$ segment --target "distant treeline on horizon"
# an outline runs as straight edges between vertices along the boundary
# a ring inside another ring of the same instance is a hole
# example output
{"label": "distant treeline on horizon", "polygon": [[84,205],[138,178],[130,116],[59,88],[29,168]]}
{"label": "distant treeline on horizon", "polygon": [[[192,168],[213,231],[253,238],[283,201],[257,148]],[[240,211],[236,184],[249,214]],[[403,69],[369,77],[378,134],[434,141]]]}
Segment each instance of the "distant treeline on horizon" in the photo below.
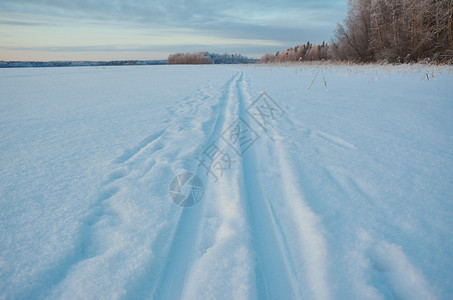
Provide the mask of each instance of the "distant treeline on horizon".
{"label": "distant treeline on horizon", "polygon": [[239,54],[231,54],[225,53],[221,54],[206,52],[195,52],[193,53],[180,53],[172,54],[168,56],[168,64],[246,64],[255,63],[259,61],[259,59],[250,58]]}
{"label": "distant treeline on horizon", "polygon": [[249,58],[239,54],[220,54],[205,52],[197,52],[195,53],[178,53],[169,55],[168,60],[130,60],[108,61],[51,61],[47,62],[39,61],[0,61],[0,68],[14,68],[37,67],[69,67],[92,66],[116,66],[149,65],[183,64],[247,64],[259,62],[259,59]]}
{"label": "distant treeline on horizon", "polygon": [[6,68],[41,67],[68,67],[91,66],[113,66],[136,65],[163,65],[167,64],[167,60],[121,60],[119,61],[51,61],[47,62],[37,61],[0,61],[0,68]]}

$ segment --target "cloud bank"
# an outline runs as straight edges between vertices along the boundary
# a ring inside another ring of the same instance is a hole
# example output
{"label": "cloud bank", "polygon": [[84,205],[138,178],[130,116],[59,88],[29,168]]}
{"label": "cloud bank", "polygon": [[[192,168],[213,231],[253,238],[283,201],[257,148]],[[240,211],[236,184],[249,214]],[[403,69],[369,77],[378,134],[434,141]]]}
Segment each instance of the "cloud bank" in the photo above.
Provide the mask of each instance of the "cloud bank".
{"label": "cloud bank", "polygon": [[99,0],[2,0],[0,4],[0,37],[4,44],[0,48],[0,59],[6,59],[10,56],[22,57],[28,54],[30,58],[73,55],[77,59],[90,59],[93,53],[104,54],[107,59],[160,59],[172,52],[185,52],[201,50],[239,52],[246,55],[257,55],[267,52],[272,52],[307,41],[316,42],[329,41],[336,23],[341,21],[346,11],[346,0],[296,1],[286,0],[278,2],[265,0],[261,1],[209,1],[203,0],[187,1],[183,0],[165,1],[143,0],[139,1]]}

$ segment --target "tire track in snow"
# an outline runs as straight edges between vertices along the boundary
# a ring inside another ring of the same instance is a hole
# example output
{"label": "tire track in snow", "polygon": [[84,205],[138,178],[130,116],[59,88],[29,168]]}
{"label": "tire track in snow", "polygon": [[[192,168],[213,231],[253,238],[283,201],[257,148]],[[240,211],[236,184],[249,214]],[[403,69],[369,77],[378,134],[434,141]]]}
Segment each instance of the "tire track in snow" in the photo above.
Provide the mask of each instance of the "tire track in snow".
{"label": "tire track in snow", "polygon": [[[262,288],[267,290],[265,297],[274,298],[278,297],[291,298],[305,296],[315,299],[329,299],[330,295],[327,280],[327,246],[321,228],[320,220],[306,204],[296,182],[297,175],[293,171],[279,137],[271,127],[269,133],[274,144],[268,144],[271,154],[278,161],[279,174],[274,174],[273,181],[280,177],[282,199],[270,199],[262,192],[267,188],[255,177],[259,172],[256,166],[256,160],[263,157],[262,151],[256,153],[254,149],[250,149],[244,156],[243,164],[245,192],[249,206],[251,221],[258,253],[264,279],[262,283],[258,283],[258,289]],[[245,101],[250,98],[245,87],[245,82],[241,82],[239,86],[242,107],[241,112],[245,111]],[[243,117],[246,121],[250,118],[243,113]],[[273,158],[267,156],[268,160]],[[309,289],[306,293],[305,288]]]}

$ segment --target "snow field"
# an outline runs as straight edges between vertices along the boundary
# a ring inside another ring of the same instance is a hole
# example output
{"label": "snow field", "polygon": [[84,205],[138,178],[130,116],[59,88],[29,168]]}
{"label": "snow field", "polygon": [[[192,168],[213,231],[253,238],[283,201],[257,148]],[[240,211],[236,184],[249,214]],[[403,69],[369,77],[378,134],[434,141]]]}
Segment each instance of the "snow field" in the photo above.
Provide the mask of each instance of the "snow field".
{"label": "snow field", "polygon": [[[323,71],[307,90],[320,66],[315,65],[293,66],[161,66],[139,67],[19,69],[0,70],[0,146],[2,173],[0,180],[0,298],[57,298],[74,299],[121,298],[186,299],[201,298],[249,299],[302,298],[447,299],[452,292],[453,246],[451,237],[452,219],[453,164],[452,75],[448,68],[421,66],[376,67],[321,66]],[[169,186],[174,176],[186,171],[197,174],[204,183],[204,195],[200,203],[184,209],[170,201]],[[263,128],[247,110],[264,91],[285,111]],[[216,179],[197,161],[215,144],[235,161]],[[260,137],[251,145],[227,145],[225,132],[242,119]]]}

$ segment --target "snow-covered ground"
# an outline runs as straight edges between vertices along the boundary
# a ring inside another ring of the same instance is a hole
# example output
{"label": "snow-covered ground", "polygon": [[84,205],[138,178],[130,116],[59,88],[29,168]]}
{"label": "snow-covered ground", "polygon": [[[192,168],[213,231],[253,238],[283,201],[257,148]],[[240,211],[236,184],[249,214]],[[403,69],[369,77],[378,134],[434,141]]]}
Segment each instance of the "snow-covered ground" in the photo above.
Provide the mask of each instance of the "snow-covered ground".
{"label": "snow-covered ground", "polygon": [[[137,299],[299,299],[450,299],[453,294],[453,75],[452,69],[421,66],[324,66],[319,74],[320,66],[215,66],[91,67],[75,68],[0,69],[0,299],[109,299],[114,298]],[[174,195],[193,197],[195,205],[183,208],[171,200]],[[185,172],[197,175],[189,180],[183,175],[172,184],[174,177]],[[180,194],[169,193],[180,185],[184,186]]]}

